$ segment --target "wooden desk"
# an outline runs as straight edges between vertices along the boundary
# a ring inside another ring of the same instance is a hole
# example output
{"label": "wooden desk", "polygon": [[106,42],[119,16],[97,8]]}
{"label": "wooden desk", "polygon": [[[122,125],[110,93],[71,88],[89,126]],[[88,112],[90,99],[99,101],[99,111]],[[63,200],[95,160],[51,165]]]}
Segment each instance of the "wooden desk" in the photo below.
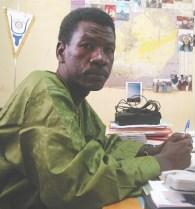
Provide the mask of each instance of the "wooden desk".
{"label": "wooden desk", "polygon": [[141,199],[137,198],[128,198],[126,199],[121,201],[108,206],[101,208],[104,209],[143,209],[141,202]]}

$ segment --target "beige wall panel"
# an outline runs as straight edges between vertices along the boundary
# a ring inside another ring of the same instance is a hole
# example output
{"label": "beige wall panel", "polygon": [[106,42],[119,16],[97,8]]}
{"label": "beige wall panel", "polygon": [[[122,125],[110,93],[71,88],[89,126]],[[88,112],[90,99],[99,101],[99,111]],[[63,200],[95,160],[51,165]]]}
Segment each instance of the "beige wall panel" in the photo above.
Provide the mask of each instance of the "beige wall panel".
{"label": "beige wall panel", "polygon": [[[5,0],[0,2],[0,26],[1,24],[0,31],[1,36],[0,41],[0,106],[2,106],[5,102],[12,92],[14,88],[14,81],[16,77],[16,86],[32,71],[37,69],[46,70],[50,70],[55,71],[57,64],[55,53],[56,46],[58,33],[60,24],[62,19],[70,10],[70,1],[52,0],[36,0],[30,1],[22,0],[18,1],[14,0]],[[20,11],[32,14],[34,15],[34,21],[30,30],[26,37],[19,54],[16,60],[16,66],[14,63],[14,57],[12,51],[12,44],[9,37],[7,22],[4,9],[3,8],[19,9]],[[16,76],[14,74],[16,70]]]}

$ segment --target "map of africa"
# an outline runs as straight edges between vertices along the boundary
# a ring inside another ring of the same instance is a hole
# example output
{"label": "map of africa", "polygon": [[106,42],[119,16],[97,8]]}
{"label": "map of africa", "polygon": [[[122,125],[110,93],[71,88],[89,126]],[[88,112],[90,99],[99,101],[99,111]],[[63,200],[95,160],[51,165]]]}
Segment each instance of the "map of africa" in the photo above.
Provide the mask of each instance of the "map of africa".
{"label": "map of africa", "polygon": [[177,35],[177,31],[175,19],[176,17],[172,9],[171,11],[162,9],[150,9],[135,13],[130,15],[129,21],[116,21],[116,47],[115,60],[111,77],[107,83],[108,86],[124,86],[125,80],[136,81],[138,80],[143,82],[146,87],[151,87],[153,78],[164,77],[162,78],[170,77],[171,73],[178,73],[178,68]]}

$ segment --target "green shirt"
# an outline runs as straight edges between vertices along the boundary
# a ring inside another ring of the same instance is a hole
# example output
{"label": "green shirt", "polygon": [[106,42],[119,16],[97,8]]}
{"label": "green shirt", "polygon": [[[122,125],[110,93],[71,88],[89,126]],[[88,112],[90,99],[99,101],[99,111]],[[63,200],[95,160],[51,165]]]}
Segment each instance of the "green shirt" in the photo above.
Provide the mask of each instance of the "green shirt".
{"label": "green shirt", "polygon": [[75,105],[68,89],[57,77],[55,73],[43,71],[34,71],[21,83],[2,110],[0,112],[0,209],[41,209],[45,208],[52,209],[91,209],[100,208],[105,205],[118,201],[129,196],[139,195],[141,191],[141,186],[149,179],[157,177],[161,171],[158,163],[155,158],[150,156],[140,157],[136,157],[138,150],[143,144],[129,140],[123,141],[118,136],[114,135],[108,138],[105,135],[105,126],[85,99],[79,106]]}

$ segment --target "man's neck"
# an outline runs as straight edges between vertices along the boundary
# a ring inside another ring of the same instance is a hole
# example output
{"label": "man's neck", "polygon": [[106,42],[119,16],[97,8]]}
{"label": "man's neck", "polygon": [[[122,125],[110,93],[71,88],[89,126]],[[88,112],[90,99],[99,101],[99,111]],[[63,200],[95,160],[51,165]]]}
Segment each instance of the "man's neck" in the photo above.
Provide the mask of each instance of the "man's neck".
{"label": "man's neck", "polygon": [[70,90],[74,103],[79,106],[85,98],[89,93],[89,91],[84,90],[77,86],[73,85],[68,85],[68,87]]}
{"label": "man's neck", "polygon": [[57,70],[56,74],[59,79],[67,86],[70,91],[72,98],[75,104],[75,105],[79,106],[85,98],[89,93],[89,91],[83,89],[74,83],[68,82],[60,72],[61,71]]}

